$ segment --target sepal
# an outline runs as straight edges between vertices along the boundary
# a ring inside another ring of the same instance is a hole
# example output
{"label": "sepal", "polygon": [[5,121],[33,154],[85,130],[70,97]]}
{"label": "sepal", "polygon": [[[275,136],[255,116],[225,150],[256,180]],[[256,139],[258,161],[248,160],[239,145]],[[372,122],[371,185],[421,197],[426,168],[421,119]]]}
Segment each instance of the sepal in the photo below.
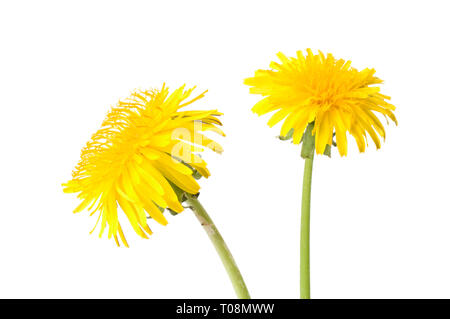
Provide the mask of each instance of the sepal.
{"label": "sepal", "polygon": [[291,128],[288,133],[284,136],[277,136],[280,140],[284,141],[292,139],[294,133],[294,129],[292,128]]}
{"label": "sepal", "polygon": [[314,158],[315,144],[315,139],[312,133],[314,126],[314,122],[310,122],[312,123],[309,123],[304,133],[302,138],[302,142],[301,157],[305,159],[309,158],[310,159]]}

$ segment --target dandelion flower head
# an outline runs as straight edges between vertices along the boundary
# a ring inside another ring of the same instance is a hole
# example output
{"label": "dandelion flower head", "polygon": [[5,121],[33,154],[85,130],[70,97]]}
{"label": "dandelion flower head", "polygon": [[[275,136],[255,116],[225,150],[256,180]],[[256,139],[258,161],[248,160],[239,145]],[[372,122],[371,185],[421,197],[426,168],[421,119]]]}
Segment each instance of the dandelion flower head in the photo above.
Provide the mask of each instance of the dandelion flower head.
{"label": "dandelion flower head", "polygon": [[137,234],[146,239],[152,232],[147,223],[147,216],[166,226],[167,221],[162,212],[166,209],[179,213],[183,208],[174,190],[173,184],[183,191],[193,194],[199,193],[200,187],[193,175],[194,172],[206,177],[210,175],[206,162],[197,154],[207,147],[219,153],[223,151],[220,145],[204,135],[201,131],[212,131],[224,135],[218,126],[222,125],[218,118],[221,114],[217,110],[201,111],[179,110],[203,97],[205,92],[187,101],[193,90],[180,87],[169,95],[169,90],[164,84],[161,89],[136,91],[128,98],[117,103],[107,115],[101,127],[82,150],[81,159],[72,174],[72,179],[63,185],[66,193],[78,193],[81,202],[74,212],[79,212],[87,208],[91,215],[98,214],[97,225],[100,221],[100,236],[108,227],[108,238],[113,237],[119,246],[119,236],[123,243],[128,246],[119,219],[119,210],[123,212]]}
{"label": "dandelion flower head", "polygon": [[348,133],[354,138],[360,152],[364,152],[368,142],[367,133],[379,149],[380,147],[380,137],[385,138],[385,130],[376,113],[388,118],[397,123],[394,113],[395,107],[387,102],[391,98],[380,93],[380,85],[383,81],[374,76],[376,70],[367,68],[361,71],[351,67],[351,62],[340,59],[336,59],[330,54],[325,55],[320,51],[316,55],[308,48],[306,56],[299,50],[296,57],[289,58],[281,53],[277,54],[281,63],[273,62],[269,65],[273,70],[257,70],[254,77],[247,78],[244,83],[250,86],[250,93],[262,95],[264,98],[255,105],[252,110],[259,115],[274,112],[267,124],[271,127],[283,120],[280,136],[286,136],[289,132],[293,132],[293,143],[299,144],[308,124],[314,122],[313,134],[315,141],[316,154],[323,154],[327,145],[331,146],[336,138],[336,145],[341,156],[347,155],[347,141]]}

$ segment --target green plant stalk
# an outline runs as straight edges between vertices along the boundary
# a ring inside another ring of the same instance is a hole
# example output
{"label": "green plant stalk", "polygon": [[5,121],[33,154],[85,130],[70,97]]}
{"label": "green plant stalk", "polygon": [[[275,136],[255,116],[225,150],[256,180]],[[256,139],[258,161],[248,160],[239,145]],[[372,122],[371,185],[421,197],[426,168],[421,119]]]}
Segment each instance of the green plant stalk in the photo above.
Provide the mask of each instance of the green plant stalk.
{"label": "green plant stalk", "polygon": [[302,144],[301,157],[305,159],[303,182],[302,195],[301,218],[300,249],[300,299],[310,299],[310,212],[311,190],[312,174],[315,145],[315,139],[312,133],[314,126],[314,121],[308,124],[302,139]]}
{"label": "green plant stalk", "polygon": [[232,255],[226,244],[214,223],[195,195],[185,194],[187,198],[186,202],[192,210],[212,242],[228,274],[236,294],[239,299],[250,299],[250,296],[246,286],[244,280]]}
{"label": "green plant stalk", "polygon": [[313,158],[306,158],[305,161],[303,183],[301,214],[301,223],[300,246],[300,299],[310,299],[310,211],[311,189],[312,176],[313,162]]}

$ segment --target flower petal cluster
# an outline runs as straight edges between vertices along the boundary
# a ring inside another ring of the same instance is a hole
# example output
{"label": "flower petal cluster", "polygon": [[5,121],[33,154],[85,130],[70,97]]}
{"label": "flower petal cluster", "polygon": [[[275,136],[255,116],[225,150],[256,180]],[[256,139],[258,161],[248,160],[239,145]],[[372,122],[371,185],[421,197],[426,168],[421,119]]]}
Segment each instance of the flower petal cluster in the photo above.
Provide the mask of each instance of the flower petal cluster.
{"label": "flower petal cluster", "polygon": [[223,147],[201,133],[205,131],[213,131],[225,135],[220,129],[221,123],[218,118],[221,114],[217,110],[199,111],[184,111],[180,109],[203,97],[205,92],[186,102],[193,90],[180,87],[169,95],[169,90],[164,84],[160,90],[136,91],[128,98],[118,103],[107,115],[101,127],[82,150],[81,159],[73,172],[71,180],[63,185],[66,193],[78,193],[81,202],[74,212],[76,213],[88,208],[92,215],[98,213],[98,219],[96,225],[100,222],[100,236],[108,227],[108,238],[114,237],[119,246],[119,236],[123,243],[128,247],[119,219],[119,210],[123,211],[136,233],[146,239],[152,232],[147,223],[147,216],[166,226],[167,221],[162,212],[167,208],[174,212],[182,212],[183,208],[174,190],[174,186],[191,194],[199,193],[200,187],[193,175],[194,171],[207,178],[210,174],[206,162],[197,154],[207,148],[220,153]]}
{"label": "flower petal cluster", "polygon": [[296,57],[289,58],[281,53],[277,54],[281,63],[273,62],[269,65],[273,70],[257,70],[254,77],[246,79],[244,83],[251,86],[250,93],[259,94],[265,97],[254,106],[252,110],[259,115],[274,112],[267,125],[272,126],[284,120],[281,129],[281,137],[293,131],[293,142],[299,145],[308,123],[314,123],[314,128],[312,132],[315,138],[315,148],[317,154],[323,154],[327,145],[331,146],[335,135],[337,147],[341,156],[347,155],[348,133],[355,139],[360,152],[364,152],[368,141],[367,134],[372,139],[378,149],[381,145],[380,137],[385,138],[385,130],[376,113],[388,118],[397,123],[394,113],[395,107],[387,102],[391,98],[379,92],[382,80],[374,76],[376,70],[367,68],[361,71],[351,67],[351,62],[335,58],[330,54],[325,55],[321,52],[314,54],[310,48],[305,55],[299,50]]}

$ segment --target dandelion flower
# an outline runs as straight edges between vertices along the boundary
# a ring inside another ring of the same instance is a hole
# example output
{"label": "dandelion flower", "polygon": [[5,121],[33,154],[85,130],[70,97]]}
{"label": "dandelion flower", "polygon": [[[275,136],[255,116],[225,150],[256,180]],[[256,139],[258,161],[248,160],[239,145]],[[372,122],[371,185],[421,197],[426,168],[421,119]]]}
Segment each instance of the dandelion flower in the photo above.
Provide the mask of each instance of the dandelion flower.
{"label": "dandelion flower", "polygon": [[165,85],[159,90],[136,91],[128,98],[117,103],[107,115],[101,127],[82,150],[81,159],[73,172],[71,180],[63,185],[65,193],[77,193],[81,201],[74,214],[87,208],[92,215],[98,212],[98,218],[93,231],[100,221],[100,237],[108,225],[108,238],[113,237],[119,246],[118,235],[124,244],[128,247],[118,216],[120,207],[136,233],[146,239],[152,232],[147,223],[147,216],[162,225],[166,225],[167,221],[162,212],[166,209],[179,213],[183,208],[172,185],[190,194],[195,194],[199,192],[200,187],[193,176],[194,170],[206,178],[210,175],[205,161],[195,154],[207,147],[219,153],[223,151],[220,145],[202,134],[201,131],[212,131],[224,135],[218,126],[222,125],[217,116],[222,115],[217,110],[203,111],[184,111],[180,109],[203,97],[205,92],[186,102],[194,89],[177,88],[171,95]]}
{"label": "dandelion flower", "polygon": [[280,136],[286,136],[289,132],[293,133],[293,143],[299,144],[308,124],[314,122],[312,134],[315,138],[315,149],[317,154],[324,154],[327,145],[331,146],[335,135],[337,147],[341,156],[347,155],[347,133],[353,136],[360,152],[364,152],[367,144],[367,133],[373,141],[378,149],[381,145],[379,136],[385,139],[385,129],[376,115],[376,112],[397,123],[394,113],[395,107],[387,102],[391,98],[379,92],[382,80],[374,76],[376,70],[367,68],[361,71],[351,67],[351,62],[335,58],[330,54],[324,55],[320,50],[318,54],[313,54],[309,48],[305,57],[302,52],[298,50],[296,58],[289,58],[281,53],[277,53],[281,63],[273,62],[269,66],[274,70],[259,70],[255,72],[255,76],[245,80],[245,84],[251,86],[250,93],[259,94],[265,97],[255,105],[252,110],[259,115],[276,111],[271,117],[267,125],[271,127],[283,120]]}
{"label": "dandelion flower", "polygon": [[277,53],[281,63],[273,62],[269,65],[273,70],[257,70],[253,78],[248,78],[243,82],[251,87],[249,93],[260,94],[265,97],[253,106],[253,111],[259,115],[274,112],[268,122],[271,127],[284,120],[281,128],[280,139],[285,140],[292,138],[294,144],[302,143],[301,155],[305,160],[302,192],[300,250],[300,299],[310,299],[310,206],[312,173],[314,153],[330,155],[331,145],[337,146],[340,156],[346,156],[348,147],[348,134],[354,138],[360,152],[364,152],[370,135],[378,150],[381,146],[380,137],[384,139],[386,135],[384,127],[377,115],[383,115],[389,123],[388,118],[397,123],[394,113],[395,107],[387,102],[391,98],[379,92],[382,80],[374,76],[376,70],[367,68],[361,71],[351,67],[351,62],[335,58],[330,54],[325,55],[320,51],[315,55],[310,48],[305,56],[298,50],[296,58],[289,58],[281,53]]}

